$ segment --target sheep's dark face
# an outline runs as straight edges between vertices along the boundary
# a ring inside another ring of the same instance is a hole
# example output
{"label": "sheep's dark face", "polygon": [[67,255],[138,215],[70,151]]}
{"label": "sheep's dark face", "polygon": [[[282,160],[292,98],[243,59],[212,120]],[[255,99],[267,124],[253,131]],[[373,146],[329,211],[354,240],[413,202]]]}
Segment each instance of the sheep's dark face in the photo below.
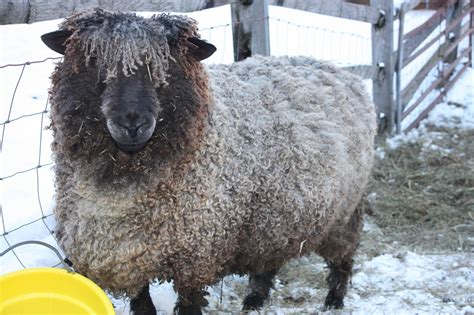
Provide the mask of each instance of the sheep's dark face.
{"label": "sheep's dark face", "polygon": [[[127,58],[132,59],[133,71],[123,71],[120,65],[111,70],[106,66],[94,65],[95,51],[88,51],[90,61],[84,61],[84,69],[86,68],[97,78],[96,86],[90,89],[100,90],[100,108],[105,119],[107,128],[112,139],[121,150],[131,154],[143,149],[153,136],[157,124],[160,120],[160,114],[167,104],[160,104],[160,86],[167,82],[156,81],[160,76],[153,76],[153,69],[144,57],[138,62],[133,61],[136,55],[145,54],[141,51],[134,54],[130,52],[133,43],[127,42],[121,46],[122,50],[120,55],[112,49],[102,49],[99,54],[103,60],[115,60],[116,56],[127,54]],[[150,51],[153,55],[148,55],[148,61],[155,60],[155,65],[162,62],[167,64],[168,58],[174,60],[181,58],[187,58],[189,63],[201,61],[214,53],[216,48],[212,45],[196,37],[187,37],[184,43],[187,55],[169,56],[163,59],[170,52],[159,48]],[[67,55],[69,43],[68,38],[73,35],[73,31],[61,30],[45,34],[41,38],[48,47],[57,52],[66,56],[65,60],[78,58],[76,54]],[[184,51],[176,46],[179,41],[176,38],[169,43],[167,37],[166,36],[164,46],[173,47],[173,51]],[[167,67],[162,67],[161,79],[169,75]],[[107,39],[94,47],[101,47],[112,42]],[[123,64],[123,60],[118,60],[111,66]],[[132,23],[137,34],[143,34],[135,29],[136,25]],[[134,41],[132,36],[127,40]]]}
{"label": "sheep's dark face", "polygon": [[156,122],[161,111],[159,96],[145,69],[140,69],[130,76],[126,76],[121,73],[116,78],[108,80],[103,88],[101,109],[106,120],[108,130],[112,138],[120,149],[129,153],[134,153],[144,148],[154,133]]}

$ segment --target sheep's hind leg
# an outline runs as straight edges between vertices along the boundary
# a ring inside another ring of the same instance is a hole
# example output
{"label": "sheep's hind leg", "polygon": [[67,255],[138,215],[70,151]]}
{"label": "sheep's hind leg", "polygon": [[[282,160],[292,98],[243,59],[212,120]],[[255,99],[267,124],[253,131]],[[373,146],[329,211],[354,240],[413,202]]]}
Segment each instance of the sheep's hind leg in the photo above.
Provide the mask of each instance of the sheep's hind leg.
{"label": "sheep's hind leg", "polygon": [[130,306],[130,310],[132,314],[137,315],[156,315],[156,310],[149,293],[149,284],[146,284],[142,289],[137,297],[131,299]]}
{"label": "sheep's hind leg", "polygon": [[243,306],[242,310],[245,311],[259,310],[263,305],[265,301],[269,296],[270,288],[274,287],[273,286],[273,280],[278,270],[272,270],[267,272],[261,273],[251,273],[249,280],[249,287],[251,291],[245,298],[243,302]]}
{"label": "sheep's hind leg", "polygon": [[334,308],[337,309],[341,309],[344,305],[343,301],[347,291],[347,286],[349,279],[351,275],[352,265],[352,261],[343,261],[345,262],[335,264],[330,262],[328,264],[330,269],[330,273],[327,278],[327,282],[329,286],[329,291],[326,297],[325,302],[325,308],[328,309]]}
{"label": "sheep's hind leg", "polygon": [[343,301],[347,291],[347,286],[352,274],[353,261],[353,257],[358,246],[362,227],[362,210],[357,208],[346,225],[341,225],[333,227],[318,253],[324,258],[328,265],[330,272],[326,280],[330,289],[325,300],[325,308],[328,309],[332,308],[339,309],[345,305]]}

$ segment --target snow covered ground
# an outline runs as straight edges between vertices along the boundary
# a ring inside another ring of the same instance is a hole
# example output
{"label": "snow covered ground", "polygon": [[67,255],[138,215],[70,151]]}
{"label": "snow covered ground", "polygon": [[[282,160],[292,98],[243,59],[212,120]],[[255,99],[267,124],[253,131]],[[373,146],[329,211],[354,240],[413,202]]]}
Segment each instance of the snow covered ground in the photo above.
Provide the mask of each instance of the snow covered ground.
{"label": "snow covered ground", "polygon": [[[41,240],[57,246],[49,230],[54,228],[54,220],[51,214],[54,203],[50,148],[51,133],[43,128],[48,125],[48,116],[41,113],[47,108],[47,90],[50,84],[49,79],[55,60],[25,66],[0,67],[0,123],[2,150],[0,157],[0,193],[1,197],[0,252],[22,240]],[[389,250],[385,249],[373,257],[361,250],[357,258],[352,283],[347,296],[343,313],[368,314],[474,314],[474,255],[468,252],[442,253],[420,253],[393,245]],[[332,18],[276,7],[270,7],[271,47],[273,55],[312,55],[318,58],[332,60],[341,65],[370,64],[370,24]],[[290,263],[279,274],[270,301],[265,310],[270,314],[307,313],[321,312],[321,306],[326,293],[324,264],[318,257],[307,257]],[[427,123],[453,128],[474,129],[474,69],[468,69],[445,99],[416,130],[407,135],[391,139],[388,144],[393,147],[428,134]],[[0,26],[0,66],[58,57],[41,43],[39,35],[55,30],[59,20],[26,25]],[[207,62],[212,63],[232,62],[232,42],[229,6],[190,14],[199,21],[203,37],[218,46],[218,52]],[[231,276],[210,289],[210,304],[208,310],[215,310],[225,314],[238,311],[246,289],[246,278]],[[0,275],[26,267],[57,265],[58,259],[45,248],[29,245],[0,257]],[[172,310],[176,297],[171,284],[153,285],[152,295],[157,307],[167,314]],[[364,239],[383,239],[384,234],[373,222],[368,221],[364,230]],[[128,314],[127,300],[113,300],[118,314]],[[416,13],[412,16],[419,22],[429,17],[431,12]],[[417,25],[407,26],[407,31]]]}
{"label": "snow covered ground", "polygon": [[[403,252],[395,254],[386,254],[356,263],[352,284],[345,299],[345,308],[341,311],[324,311],[322,307],[327,291],[325,285],[317,286],[322,283],[322,278],[308,284],[308,279],[317,278],[325,274],[325,264],[314,257],[301,259],[293,268],[304,269],[303,277],[296,273],[295,278],[284,283],[278,278],[269,302],[262,311],[263,314],[313,314],[318,313],[339,314],[467,314],[474,312],[472,292],[474,277],[472,256],[460,253],[449,255],[423,255],[410,252]],[[228,276],[216,286],[209,289],[210,297],[206,311],[210,313],[225,314],[238,313],[247,283],[247,277]],[[152,295],[155,305],[165,313],[171,313],[176,296],[170,283],[152,287]],[[115,300],[117,314],[128,314],[128,306]]]}

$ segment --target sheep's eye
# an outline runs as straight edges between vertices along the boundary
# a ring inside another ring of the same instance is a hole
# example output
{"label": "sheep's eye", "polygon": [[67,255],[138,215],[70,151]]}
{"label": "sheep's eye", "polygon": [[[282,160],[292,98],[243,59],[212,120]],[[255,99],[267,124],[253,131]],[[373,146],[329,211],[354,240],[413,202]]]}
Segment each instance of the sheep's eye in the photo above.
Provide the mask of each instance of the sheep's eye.
{"label": "sheep's eye", "polygon": [[103,92],[106,86],[106,76],[107,70],[104,68],[100,68],[98,69],[97,70],[97,82],[96,84],[101,94]]}
{"label": "sheep's eye", "polygon": [[93,56],[90,56],[88,60],[87,58],[87,65],[90,67],[96,67],[97,65],[97,57]]}

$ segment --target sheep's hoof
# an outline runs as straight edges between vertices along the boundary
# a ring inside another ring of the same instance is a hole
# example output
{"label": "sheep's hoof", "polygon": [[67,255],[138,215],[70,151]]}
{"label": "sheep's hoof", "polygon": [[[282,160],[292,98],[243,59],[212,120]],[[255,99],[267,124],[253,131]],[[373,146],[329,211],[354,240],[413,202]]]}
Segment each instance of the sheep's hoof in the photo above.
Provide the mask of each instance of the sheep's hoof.
{"label": "sheep's hoof", "polygon": [[252,292],[246,296],[243,302],[243,306],[242,311],[249,311],[258,310],[263,306],[265,299],[259,292]]}
{"label": "sheep's hoof", "polygon": [[174,315],[201,315],[202,313],[201,308],[207,306],[208,302],[205,297],[210,294],[203,290],[189,291],[185,293],[178,291],[179,297],[176,305],[174,309]]}
{"label": "sheep's hoof", "polygon": [[177,315],[202,315],[201,307],[192,305],[188,306],[177,305],[174,309],[174,314]]}
{"label": "sheep's hoof", "polygon": [[336,296],[332,290],[330,290],[325,300],[325,308],[326,310],[331,309],[342,309],[344,305],[343,301],[344,297],[340,297]]}
{"label": "sheep's hoof", "polygon": [[142,289],[137,297],[131,299],[130,304],[130,309],[132,314],[141,315],[156,315],[156,310],[151,298],[149,294],[149,286],[147,283]]}

